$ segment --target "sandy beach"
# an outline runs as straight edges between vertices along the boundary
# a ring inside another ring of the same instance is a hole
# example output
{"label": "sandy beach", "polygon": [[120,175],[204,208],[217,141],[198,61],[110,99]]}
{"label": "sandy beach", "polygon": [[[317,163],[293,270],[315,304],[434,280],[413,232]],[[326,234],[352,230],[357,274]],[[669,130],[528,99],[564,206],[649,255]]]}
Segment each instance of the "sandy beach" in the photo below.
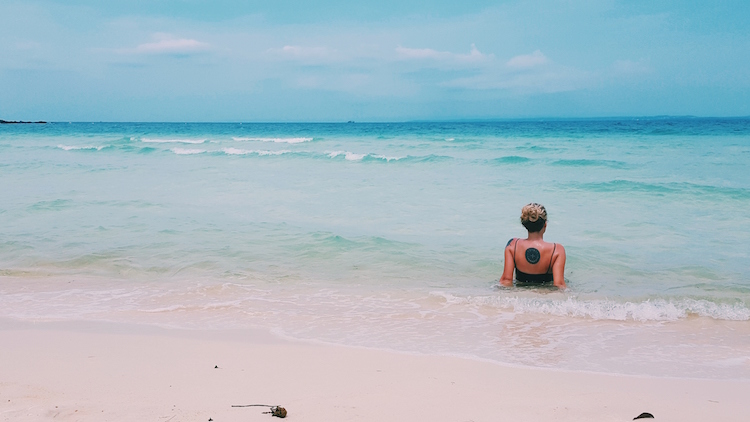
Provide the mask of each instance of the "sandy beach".
{"label": "sandy beach", "polygon": [[650,412],[660,421],[742,420],[750,410],[745,396],[750,383],[739,381],[651,378],[509,367],[456,357],[411,355],[384,351],[287,341],[260,331],[193,331],[104,323],[22,323],[5,320],[0,329],[2,371],[0,375],[0,413],[2,421],[31,420],[100,421],[238,421],[271,420],[264,407],[235,408],[231,405],[256,404],[280,405],[288,409],[288,420],[319,421],[546,421],[629,421],[642,412]]}
{"label": "sandy beach", "polygon": [[0,421],[163,422],[274,422],[281,406],[291,422],[626,422],[750,422],[750,54],[750,2],[523,1],[138,1],[8,0],[0,18]]}

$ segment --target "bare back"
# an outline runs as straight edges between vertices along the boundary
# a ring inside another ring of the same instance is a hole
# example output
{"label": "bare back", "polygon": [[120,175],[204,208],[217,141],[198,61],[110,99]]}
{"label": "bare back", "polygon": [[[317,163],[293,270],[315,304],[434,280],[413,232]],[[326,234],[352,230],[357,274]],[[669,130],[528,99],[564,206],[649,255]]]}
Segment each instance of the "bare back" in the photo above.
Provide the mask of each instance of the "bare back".
{"label": "bare back", "polygon": [[564,247],[559,244],[547,242],[540,239],[532,240],[515,238],[508,242],[505,251],[505,262],[503,275],[500,281],[503,285],[512,286],[515,272],[517,278],[520,282],[531,281],[539,283],[552,281],[554,285],[560,288],[565,288],[564,269],[566,257]]}

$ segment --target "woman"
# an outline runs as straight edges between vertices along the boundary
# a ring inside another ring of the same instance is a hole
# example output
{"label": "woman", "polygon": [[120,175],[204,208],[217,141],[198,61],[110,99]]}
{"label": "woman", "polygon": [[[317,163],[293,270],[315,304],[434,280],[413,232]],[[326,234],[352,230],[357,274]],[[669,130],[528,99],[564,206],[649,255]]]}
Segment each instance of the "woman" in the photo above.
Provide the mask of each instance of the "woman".
{"label": "woman", "polygon": [[528,237],[524,239],[513,238],[507,244],[505,250],[505,261],[503,274],[500,280],[501,284],[509,287],[513,285],[513,273],[515,269],[516,283],[520,285],[532,285],[552,283],[561,290],[567,287],[564,278],[564,270],[566,259],[565,249],[562,245],[546,242],[542,239],[547,227],[547,212],[543,205],[532,203],[522,207],[521,223],[528,231]]}

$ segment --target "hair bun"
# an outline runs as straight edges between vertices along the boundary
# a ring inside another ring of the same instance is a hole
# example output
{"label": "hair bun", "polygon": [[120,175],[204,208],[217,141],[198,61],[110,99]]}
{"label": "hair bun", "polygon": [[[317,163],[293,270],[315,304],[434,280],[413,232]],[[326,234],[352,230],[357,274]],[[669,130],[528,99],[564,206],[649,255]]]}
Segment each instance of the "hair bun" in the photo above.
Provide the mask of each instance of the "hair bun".
{"label": "hair bun", "polygon": [[541,219],[547,220],[547,213],[545,208],[541,204],[535,203],[530,203],[522,208],[521,221],[524,222],[535,222]]}

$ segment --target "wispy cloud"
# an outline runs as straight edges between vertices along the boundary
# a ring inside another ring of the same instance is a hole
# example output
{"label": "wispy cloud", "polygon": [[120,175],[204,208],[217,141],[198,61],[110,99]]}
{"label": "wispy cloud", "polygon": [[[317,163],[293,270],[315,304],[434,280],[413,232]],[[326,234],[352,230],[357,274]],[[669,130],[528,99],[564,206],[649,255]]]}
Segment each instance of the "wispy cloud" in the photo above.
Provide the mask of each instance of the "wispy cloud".
{"label": "wispy cloud", "polygon": [[324,59],[335,59],[337,55],[337,51],[326,47],[316,46],[312,46],[286,45],[280,48],[272,48],[267,50],[268,53],[282,58],[291,59],[309,60],[311,59],[315,60]]}
{"label": "wispy cloud", "polygon": [[537,50],[530,54],[516,56],[507,61],[506,66],[513,69],[529,69],[541,66],[549,63],[549,60],[541,51]]}
{"label": "wispy cloud", "polygon": [[486,90],[486,89],[505,90],[518,94],[533,94],[563,92],[576,90],[586,86],[586,73],[569,69],[564,70],[530,74],[518,74],[514,75],[500,74],[484,74],[470,77],[454,79],[440,85],[453,88],[475,89]]}
{"label": "wispy cloud", "polygon": [[549,59],[541,51],[537,50],[530,54],[514,56],[505,63],[498,63],[485,69],[481,74],[458,78],[442,83],[441,86],[469,89],[490,89],[505,90],[518,94],[528,94],[561,92],[579,89],[588,85],[591,74],[572,67],[558,64]]}
{"label": "wispy cloud", "polygon": [[118,52],[134,54],[151,54],[155,55],[164,54],[191,54],[205,51],[210,48],[210,44],[193,39],[183,38],[176,38],[169,34],[159,33],[154,35],[154,41],[140,44],[134,48],[120,49]]}
{"label": "wispy cloud", "polygon": [[401,59],[408,60],[428,60],[441,61],[464,62],[475,62],[484,60],[492,56],[481,53],[476,47],[475,44],[471,44],[470,52],[466,54],[462,54],[436,50],[428,48],[409,48],[400,46],[396,48],[396,52]]}

